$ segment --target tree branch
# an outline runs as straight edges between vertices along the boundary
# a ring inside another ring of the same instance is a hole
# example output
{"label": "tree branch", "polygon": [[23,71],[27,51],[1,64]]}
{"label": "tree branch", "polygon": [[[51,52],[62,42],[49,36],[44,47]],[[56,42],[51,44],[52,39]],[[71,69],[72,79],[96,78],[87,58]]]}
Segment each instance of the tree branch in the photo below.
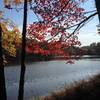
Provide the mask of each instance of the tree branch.
{"label": "tree branch", "polygon": [[[78,24],[77,25],[73,25],[78,27],[74,28],[76,29],[66,38],[70,38],[73,34],[74,35],[81,25],[84,26],[82,24],[89,20],[91,18],[98,14],[96,11],[94,14],[93,12],[93,14],[89,16]],[[70,27],[69,28],[74,27],[72,26]],[[67,29],[68,29],[68,28],[67,28]]]}

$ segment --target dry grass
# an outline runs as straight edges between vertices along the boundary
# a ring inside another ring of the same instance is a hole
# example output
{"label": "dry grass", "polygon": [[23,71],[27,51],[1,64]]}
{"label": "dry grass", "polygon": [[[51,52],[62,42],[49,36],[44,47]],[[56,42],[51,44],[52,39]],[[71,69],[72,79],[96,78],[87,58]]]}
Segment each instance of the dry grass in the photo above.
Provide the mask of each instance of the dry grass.
{"label": "dry grass", "polygon": [[100,100],[100,75],[98,75],[94,76],[94,77],[89,79],[89,81],[84,81],[84,80],[79,83],[77,83],[69,88],[66,87],[65,89],[59,92],[53,93],[50,95],[42,98],[39,100]]}

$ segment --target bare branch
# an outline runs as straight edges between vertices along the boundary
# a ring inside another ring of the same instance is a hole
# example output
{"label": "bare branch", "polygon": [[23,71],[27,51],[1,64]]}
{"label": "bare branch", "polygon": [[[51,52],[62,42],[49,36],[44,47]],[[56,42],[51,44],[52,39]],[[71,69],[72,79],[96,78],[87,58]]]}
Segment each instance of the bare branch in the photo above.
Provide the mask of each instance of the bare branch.
{"label": "bare branch", "polygon": [[96,13],[98,12],[96,12],[92,14],[85,19],[79,23],[72,26],[65,28],[68,29],[69,29],[73,27],[78,26],[78,25],[83,23],[84,22],[88,20],[92,17],[98,14]]}
{"label": "bare branch", "polygon": [[[70,38],[73,34],[74,35],[78,29],[83,26],[82,24],[83,24],[89,20],[91,18],[98,14],[97,12],[94,13],[93,14],[89,16],[78,24],[77,25],[76,29],[66,38]],[[76,25],[75,24],[75,26],[76,26]],[[71,27],[70,26],[70,28],[71,28]],[[81,25],[82,25],[82,26],[81,26]]]}

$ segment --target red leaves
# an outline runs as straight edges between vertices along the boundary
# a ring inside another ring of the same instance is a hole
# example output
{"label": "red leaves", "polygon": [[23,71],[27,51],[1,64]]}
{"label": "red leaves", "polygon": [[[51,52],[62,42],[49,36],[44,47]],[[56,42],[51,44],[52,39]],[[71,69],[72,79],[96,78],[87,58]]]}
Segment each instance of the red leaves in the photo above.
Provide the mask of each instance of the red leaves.
{"label": "red leaves", "polygon": [[[31,41],[27,44],[27,51],[31,53],[45,55],[60,55],[65,56],[65,57],[67,60],[69,55],[63,50],[66,48],[70,47],[74,45],[80,45],[80,42],[79,42],[77,37],[73,36],[70,37],[70,33],[66,31],[70,26],[75,25],[78,21],[82,20],[83,17],[84,19],[83,11],[84,13],[84,9],[80,7],[79,8],[80,0],[75,1],[71,0],[34,0],[34,5],[30,5],[32,6],[31,8],[36,15],[39,20],[40,21],[35,22],[34,21],[32,25],[31,23],[27,29],[27,36],[29,40],[27,41]],[[70,60],[69,63],[72,63]],[[69,37],[71,38],[68,38]]]}
{"label": "red leaves", "polygon": [[32,7],[33,13],[34,11],[37,15],[41,16],[42,20],[46,22],[44,23],[47,23],[55,20],[55,18],[57,22],[58,20],[59,19],[57,18],[62,17],[61,20],[62,21],[66,20],[67,18],[68,20],[68,15],[70,15],[70,16],[74,14],[78,16],[80,12],[81,15],[83,10],[83,9],[79,7],[79,5],[80,1],[65,0],[58,0],[60,1],[54,0],[37,0],[39,1],[35,0],[34,2],[36,5]]}
{"label": "red leaves", "polygon": [[85,10],[82,8],[77,8],[78,13],[79,12],[83,12]]}
{"label": "red leaves", "polygon": [[[31,8],[36,16],[38,20],[37,22],[33,22],[33,24],[30,24],[27,28],[27,44],[26,51],[30,53],[45,55],[59,55],[68,56],[64,50],[64,48],[69,47],[75,45],[80,45],[80,43],[77,38],[73,37],[75,36],[70,36],[70,34],[68,30],[70,26],[75,25],[77,21],[78,22],[84,18],[84,13],[83,15],[84,9],[79,6],[80,3],[84,1],[85,0],[28,0],[29,3],[30,1]],[[13,4],[17,5],[21,4],[23,0],[14,0],[12,4],[12,1],[10,0],[4,0],[5,2],[5,7],[9,9],[13,9],[10,7],[15,5],[11,5]],[[17,33],[17,30],[13,30],[16,31]],[[70,63],[72,63],[71,61]]]}
{"label": "red leaves", "polygon": [[69,64],[68,63],[70,64],[74,64],[74,61],[73,60],[69,60],[65,63]]}
{"label": "red leaves", "polygon": [[30,24],[27,29],[27,35],[30,39],[30,36],[33,40],[34,38],[37,39],[39,41],[44,41],[45,38],[44,33],[47,29],[48,28],[44,25],[46,24],[34,23],[32,24]]}

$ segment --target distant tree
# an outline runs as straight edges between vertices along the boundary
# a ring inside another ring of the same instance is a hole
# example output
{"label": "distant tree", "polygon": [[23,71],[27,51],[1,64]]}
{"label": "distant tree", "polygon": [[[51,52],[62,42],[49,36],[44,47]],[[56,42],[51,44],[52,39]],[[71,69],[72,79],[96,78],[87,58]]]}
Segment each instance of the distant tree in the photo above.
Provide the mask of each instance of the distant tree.
{"label": "distant tree", "polygon": [[26,69],[25,64],[25,59],[26,51],[25,53],[26,41],[26,32],[27,18],[27,0],[24,0],[24,10],[23,15],[24,13],[23,17],[24,19],[23,20],[23,24],[22,37],[22,47],[21,56],[22,54],[21,59],[21,71],[20,76],[19,89],[18,100],[23,100],[24,96],[24,86],[25,72]]}
{"label": "distant tree", "polygon": [[100,54],[100,42],[98,42],[96,48],[96,52],[99,56]]}

